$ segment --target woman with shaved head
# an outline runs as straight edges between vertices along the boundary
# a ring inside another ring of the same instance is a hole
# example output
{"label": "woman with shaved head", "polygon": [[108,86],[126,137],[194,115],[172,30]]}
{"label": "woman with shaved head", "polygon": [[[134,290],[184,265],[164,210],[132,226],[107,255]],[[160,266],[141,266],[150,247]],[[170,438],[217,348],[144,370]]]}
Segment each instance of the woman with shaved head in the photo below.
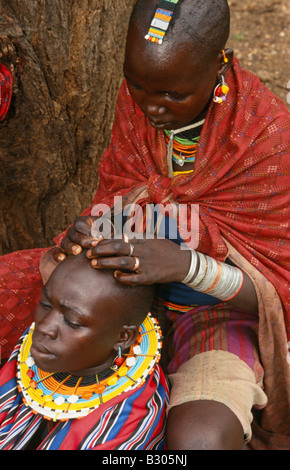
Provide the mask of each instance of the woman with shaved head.
{"label": "woman with shaved head", "polygon": [[[137,0],[129,25],[124,66],[124,79],[119,92],[110,146],[102,158],[99,169],[99,185],[93,203],[65,234],[56,239],[62,246],[63,253],[78,253],[84,247],[94,269],[113,269],[118,282],[131,285],[158,284],[157,295],[154,305],[155,312],[168,326],[164,348],[169,376],[172,385],[167,422],[167,448],[172,449],[283,449],[289,447],[289,290],[289,268],[290,252],[287,232],[289,215],[289,159],[290,125],[289,114],[284,104],[262,85],[256,76],[242,69],[227,43],[229,32],[229,8],[226,0]],[[123,227],[128,227],[128,206],[138,208],[142,218],[135,217],[128,236],[105,237],[102,228],[104,208],[111,210],[114,230],[118,217],[114,205],[121,201]],[[42,252],[31,251],[22,266],[23,255],[18,255],[18,269],[29,274],[21,283],[22,291],[28,292],[31,306],[41,285],[36,266]],[[13,255],[7,255],[0,265],[7,305],[13,305],[13,281],[10,277]],[[153,236],[147,236],[148,207],[153,208]],[[163,237],[158,230],[160,214],[163,221]],[[11,325],[3,309],[8,333]],[[33,287],[27,284],[30,275]]]}
{"label": "woman with shaved head", "polygon": [[96,273],[84,251],[77,256],[69,256],[61,263],[54,263],[50,251],[43,257],[41,270],[44,282],[40,301],[36,309],[35,322],[25,331],[7,363],[0,372],[0,450],[164,450],[164,427],[168,388],[166,379],[159,365],[161,345],[161,333],[158,323],[149,313],[155,286],[129,286],[121,284],[115,279],[111,270],[101,270]]}

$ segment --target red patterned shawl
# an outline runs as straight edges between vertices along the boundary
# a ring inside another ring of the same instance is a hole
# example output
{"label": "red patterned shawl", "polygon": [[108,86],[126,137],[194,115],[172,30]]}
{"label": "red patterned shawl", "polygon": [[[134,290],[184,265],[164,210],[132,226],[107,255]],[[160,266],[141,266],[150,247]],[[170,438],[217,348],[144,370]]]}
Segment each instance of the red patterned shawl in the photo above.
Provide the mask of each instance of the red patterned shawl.
{"label": "red patterned shawl", "polygon": [[101,202],[112,206],[114,195],[140,194],[145,186],[147,193],[144,202],[160,203],[169,197],[176,202],[199,204],[200,218],[200,240],[197,250],[220,260],[225,260],[228,251],[225,240],[229,243],[263,274],[276,287],[283,305],[290,340],[289,283],[290,253],[289,240],[290,160],[290,116],[284,104],[264,87],[256,76],[240,68],[236,59],[233,67],[226,77],[230,90],[227,100],[223,105],[212,104],[204,124],[196,157],[195,168],[193,175],[168,178],[164,132],[155,130],[132,99],[124,81],[119,92],[111,143],[101,161],[99,169],[100,183],[94,199],[94,204]]}
{"label": "red patterned shawl", "polygon": [[[290,257],[289,236],[290,160],[290,116],[284,104],[263,86],[255,75],[240,68],[236,58],[232,68],[227,74],[226,79],[230,89],[226,102],[221,105],[211,103],[200,139],[193,174],[169,178],[166,157],[166,148],[163,131],[156,131],[129,95],[125,80],[121,86],[117,102],[111,142],[100,163],[99,172],[100,181],[93,204],[102,203],[112,205],[114,196],[126,196],[127,202],[149,202],[160,203],[166,200],[199,204],[200,227],[198,251],[223,261],[228,255],[250,275],[255,285],[259,302],[259,343],[262,363],[265,369],[265,388],[269,401],[264,413],[263,430],[254,431],[259,435],[256,448],[283,448],[289,444],[290,363],[288,350],[290,337],[289,278]],[[83,214],[95,213],[93,206]]]}

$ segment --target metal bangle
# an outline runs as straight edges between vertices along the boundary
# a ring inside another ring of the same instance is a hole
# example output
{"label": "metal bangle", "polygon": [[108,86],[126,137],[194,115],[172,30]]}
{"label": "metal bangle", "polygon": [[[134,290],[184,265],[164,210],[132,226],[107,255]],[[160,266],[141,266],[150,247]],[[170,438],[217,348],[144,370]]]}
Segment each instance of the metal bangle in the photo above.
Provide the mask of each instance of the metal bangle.
{"label": "metal bangle", "polygon": [[218,271],[218,266],[216,260],[208,256],[206,256],[207,265],[207,269],[206,274],[202,281],[197,285],[195,286],[195,290],[199,291],[200,292],[205,292],[211,286],[214,281]]}
{"label": "metal bangle", "polygon": [[200,283],[205,276],[206,274],[207,269],[207,265],[206,256],[203,254],[198,252],[196,253],[199,259],[199,267],[198,272],[194,279],[190,282],[187,283],[188,287],[194,288],[196,286]]}
{"label": "metal bangle", "polygon": [[192,278],[194,274],[196,268],[197,256],[196,252],[194,250],[190,250],[191,255],[191,259],[190,266],[188,273],[185,278],[181,281],[182,283],[187,284]]}
{"label": "metal bangle", "polygon": [[225,301],[230,299],[234,297],[239,291],[243,283],[243,275],[242,271],[238,268],[223,263],[223,272],[222,276],[215,289],[211,290],[209,295],[211,295]]}

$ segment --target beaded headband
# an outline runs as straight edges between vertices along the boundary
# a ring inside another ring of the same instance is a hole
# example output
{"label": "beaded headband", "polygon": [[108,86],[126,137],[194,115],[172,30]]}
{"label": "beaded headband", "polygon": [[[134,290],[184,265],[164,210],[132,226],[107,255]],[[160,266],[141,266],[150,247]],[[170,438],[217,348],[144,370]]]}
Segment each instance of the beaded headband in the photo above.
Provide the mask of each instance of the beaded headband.
{"label": "beaded headband", "polygon": [[157,43],[158,44],[162,44],[165,35],[169,26],[169,24],[173,16],[175,8],[179,0],[161,0],[158,5],[150,26],[149,30],[145,37],[146,40]]}

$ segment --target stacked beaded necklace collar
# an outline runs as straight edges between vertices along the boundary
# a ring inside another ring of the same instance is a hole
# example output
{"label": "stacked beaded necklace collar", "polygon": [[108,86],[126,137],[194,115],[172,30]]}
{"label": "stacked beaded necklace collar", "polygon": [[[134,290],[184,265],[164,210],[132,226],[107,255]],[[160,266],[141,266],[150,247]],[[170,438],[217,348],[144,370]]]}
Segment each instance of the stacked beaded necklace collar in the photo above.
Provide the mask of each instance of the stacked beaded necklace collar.
{"label": "stacked beaded necklace collar", "polygon": [[[180,166],[184,166],[184,163],[190,162],[194,162],[199,140],[201,129],[205,119],[204,119],[196,123],[182,128],[177,130],[167,131],[169,130],[164,130],[166,143],[167,147],[167,159],[170,160],[171,159],[175,162]],[[198,135],[194,136],[187,137],[186,134],[187,131],[191,131],[194,129],[199,129]],[[178,136],[179,133],[182,136]]]}
{"label": "stacked beaded necklace collar", "polygon": [[34,323],[23,339],[18,357],[17,372],[18,389],[22,394],[25,405],[48,420],[59,421],[66,421],[72,419],[76,419],[86,416],[104,403],[124,392],[130,391],[142,385],[148,376],[153,373],[155,366],[160,361],[162,343],[161,338],[162,333],[156,320],[149,313],[139,329],[139,334],[136,341],[130,348],[129,352],[121,357],[116,359],[112,367],[99,374],[85,377],[79,377],[64,373],[48,373],[41,370],[37,367],[30,353]]}
{"label": "stacked beaded necklace collar", "polygon": [[[173,172],[172,161],[176,162],[179,166],[183,166],[186,162],[194,162],[197,150],[200,135],[202,127],[206,119],[203,119],[198,122],[188,126],[175,130],[167,131],[169,130],[164,130],[165,138],[167,149],[167,162],[169,174],[169,178],[173,176]],[[188,131],[190,131],[190,137],[186,136]],[[182,137],[178,137],[178,134],[182,134]]]}
{"label": "stacked beaded necklace collar", "polygon": [[[199,136],[196,137],[191,140],[186,138],[176,136],[174,139],[172,157],[174,162],[181,166],[188,162],[194,162],[198,144]],[[165,137],[167,148],[170,141],[170,131],[165,130]]]}

